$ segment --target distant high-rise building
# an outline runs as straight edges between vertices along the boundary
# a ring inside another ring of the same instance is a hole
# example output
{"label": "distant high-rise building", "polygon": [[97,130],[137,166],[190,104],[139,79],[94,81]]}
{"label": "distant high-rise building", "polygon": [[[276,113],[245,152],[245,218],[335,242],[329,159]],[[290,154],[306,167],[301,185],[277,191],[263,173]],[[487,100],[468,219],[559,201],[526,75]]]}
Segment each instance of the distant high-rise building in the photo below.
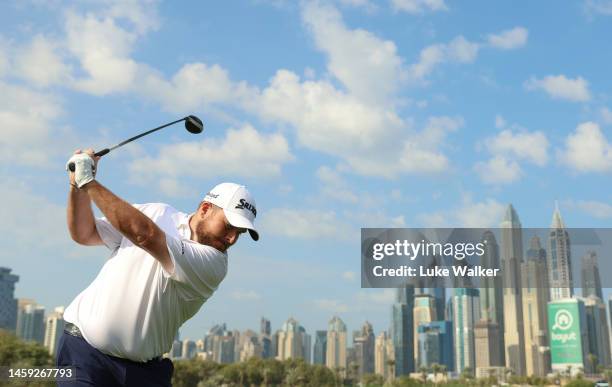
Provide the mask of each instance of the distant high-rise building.
{"label": "distant high-rise building", "polygon": [[545,377],[550,368],[545,364],[541,354],[545,353],[548,342],[547,304],[549,300],[549,290],[547,286],[548,282],[547,278],[548,274],[545,251],[541,247],[539,238],[535,235],[530,241],[530,247],[527,253],[527,260],[521,264],[522,300],[524,336],[525,370],[526,374]]}
{"label": "distant high-rise building", "polygon": [[[445,319],[445,311],[446,293],[446,289],[444,281],[441,277],[434,277],[432,280],[430,276],[427,281],[423,281],[419,282],[419,287],[416,287],[415,288],[415,296],[422,295],[429,295],[434,298],[435,310],[435,321],[440,321]],[[420,287],[420,286],[424,284],[430,285],[434,285],[437,287]]]}
{"label": "distant high-rise building", "polygon": [[326,358],[326,366],[333,370],[338,368],[345,369],[341,374],[346,375],[347,357],[347,332],[345,323],[337,316],[335,316],[328,322]]}
{"label": "distant high-rise building", "polygon": [[35,341],[41,344],[44,342],[44,318],[45,310],[43,306],[37,305],[35,301],[30,299],[19,299],[18,302],[17,330],[16,329],[17,336],[26,341]]}
{"label": "distant high-rise building", "polygon": [[182,352],[181,357],[184,359],[191,359],[195,357],[197,353],[196,344],[193,340],[188,339],[184,339],[182,343]]}
{"label": "distant high-rise building", "polygon": [[49,349],[49,353],[53,356],[55,356],[57,351],[59,340],[63,332],[64,328],[64,318],[63,320],[64,306],[56,307],[53,312],[49,313],[45,321],[45,327],[44,346]]}
{"label": "distant high-rise building", "polygon": [[171,349],[169,353],[169,357],[173,359],[180,359],[182,355],[182,341],[179,340],[175,338],[172,345]]}
{"label": "distant high-rise building", "polygon": [[565,298],[548,302],[548,320],[550,336],[550,351],[552,367],[552,372],[564,375],[569,374],[574,376],[589,369],[588,360],[588,354],[590,354],[587,326],[585,307],[583,300],[578,298]]}
{"label": "distant high-rise building", "polygon": [[610,349],[610,340],[606,312],[606,306],[599,297],[592,295],[584,299],[587,330],[589,346],[589,353],[587,356],[587,362],[589,366],[590,372],[596,372],[596,365],[606,366],[610,365],[611,358]]}
{"label": "distant high-rise building", "polygon": [[393,346],[393,342],[390,336],[384,330],[376,337],[375,344],[375,373],[382,375],[385,380],[393,374],[395,352]]}
{"label": "distant high-rise building", "polygon": [[596,296],[601,300],[604,300],[603,295],[597,255],[595,251],[588,251],[582,258],[581,274],[582,284],[582,293],[583,297]]}
{"label": "distant high-rise building", "polygon": [[261,318],[260,327],[260,334],[268,335],[268,337],[271,333],[271,325],[270,320],[267,319],[263,317]]}
{"label": "distant high-rise building", "polygon": [[419,360],[418,367],[425,367],[429,368],[434,364],[444,365],[448,371],[454,369],[453,344],[452,322],[448,321],[432,321],[434,322],[424,323],[419,325],[417,339],[419,346],[417,356]]}
{"label": "distant high-rise building", "polygon": [[418,331],[419,326],[436,320],[437,314],[435,300],[430,294],[420,294],[416,296],[415,294],[413,312],[413,327],[414,346],[415,364],[420,364],[422,363],[418,357],[419,352]]}
{"label": "distant high-rise building", "polygon": [[501,224],[501,256],[504,292],[503,297],[504,334],[505,356],[506,367],[511,368],[516,375],[525,375],[524,333],[522,308],[521,273],[521,266],[523,258],[522,227],[518,215],[510,203]]}
{"label": "distant high-rise building", "polygon": [[461,373],[464,369],[469,368],[474,372],[475,370],[475,341],[474,332],[475,324],[480,318],[480,306],[478,290],[471,288],[455,288],[452,296],[453,310],[454,335],[455,371]]}
{"label": "distant high-rise building", "polygon": [[[501,276],[485,277],[480,279],[480,288],[479,288],[481,316],[482,320],[489,321],[497,324],[499,334],[498,336],[497,347],[501,355],[501,365],[505,365],[504,336],[503,281]],[[499,246],[494,234],[488,230],[483,233],[481,241],[485,246],[483,255],[481,261],[483,267],[502,268],[500,259]]]}
{"label": "distant high-rise building", "polygon": [[11,274],[11,269],[4,267],[0,267],[0,329],[4,329],[15,332],[17,319],[17,301],[14,297],[15,284],[18,282],[19,278],[16,274]]}
{"label": "distant high-rise building", "polygon": [[407,375],[415,370],[414,337],[414,326],[413,313],[415,288],[411,285],[407,285],[406,287],[398,288],[395,302],[392,306],[392,314],[391,335],[395,352],[394,356],[395,366],[395,376]]}
{"label": "distant high-rise building", "polygon": [[307,362],[309,362],[309,357],[307,355],[310,349],[310,338],[306,333],[303,327],[299,325],[298,321],[291,317],[282,326],[282,327],[278,333],[278,355],[275,357],[279,360],[285,360],[291,358],[302,358]]}
{"label": "distant high-rise building", "polygon": [[358,335],[354,336],[353,347],[355,351],[356,363],[358,367],[358,374],[360,378],[364,374],[369,374],[374,373],[374,354],[375,338],[372,326],[369,322],[366,321]]}
{"label": "distant high-rise building", "polygon": [[249,358],[253,357],[262,358],[262,347],[257,333],[251,330],[248,330],[240,335],[239,339],[238,360],[241,362],[247,361]]}
{"label": "distant high-rise building", "polygon": [[548,243],[547,258],[547,264],[549,272],[550,294],[550,298],[552,301],[561,299],[573,297],[573,285],[571,260],[570,239],[561,216],[558,206],[556,205],[552,220]]}
{"label": "distant high-rise building", "polygon": [[327,330],[317,330],[315,336],[315,340],[313,358],[313,364],[326,365],[327,334]]}
{"label": "distant high-rise building", "polygon": [[474,328],[475,344],[475,370],[477,375],[479,368],[499,367],[503,366],[502,357],[503,348],[499,345],[502,334],[499,330],[497,323],[489,320],[482,319],[476,323]]}

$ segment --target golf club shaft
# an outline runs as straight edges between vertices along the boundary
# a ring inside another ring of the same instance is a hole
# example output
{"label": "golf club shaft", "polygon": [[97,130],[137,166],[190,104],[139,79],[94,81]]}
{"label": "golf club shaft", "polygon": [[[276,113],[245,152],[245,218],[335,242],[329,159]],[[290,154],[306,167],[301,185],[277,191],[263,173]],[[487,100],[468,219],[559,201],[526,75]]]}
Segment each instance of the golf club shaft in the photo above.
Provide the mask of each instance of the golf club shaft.
{"label": "golf club shaft", "polygon": [[[133,141],[147,135],[164,128],[175,124],[182,121],[185,121],[189,117],[185,117],[174,121],[155,128],[142,133],[117,144],[110,148],[106,148],[99,151],[94,154],[94,156],[99,157],[103,156],[113,150]],[[75,168],[74,163],[69,163],[69,170],[74,172]]]}

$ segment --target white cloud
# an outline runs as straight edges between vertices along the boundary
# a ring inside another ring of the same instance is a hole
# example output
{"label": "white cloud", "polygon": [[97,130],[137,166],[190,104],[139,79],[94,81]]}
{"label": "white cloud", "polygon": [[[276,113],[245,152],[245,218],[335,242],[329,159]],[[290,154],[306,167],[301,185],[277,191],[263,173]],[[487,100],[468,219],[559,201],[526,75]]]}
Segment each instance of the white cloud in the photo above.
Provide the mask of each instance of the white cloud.
{"label": "white cloud", "polygon": [[347,305],[339,300],[333,299],[319,299],[313,301],[315,306],[320,309],[330,312],[335,313],[343,313],[348,311],[349,309]]}
{"label": "white cloud", "polygon": [[479,44],[468,41],[464,36],[457,36],[447,44],[437,44],[431,45],[421,50],[418,62],[409,67],[409,75],[412,80],[423,81],[427,75],[431,73],[437,65],[447,62],[466,63],[471,63],[476,59],[479,49]]}
{"label": "white cloud", "polygon": [[406,12],[410,14],[421,14],[427,11],[447,11],[448,8],[444,0],[391,0],[391,3],[394,10]]}
{"label": "white cloud", "polygon": [[508,30],[503,31],[498,34],[492,34],[488,35],[488,43],[492,46],[499,49],[508,50],[519,48],[525,45],[527,41],[528,37],[528,30],[523,27],[515,27],[514,29]]}
{"label": "white cloud", "polygon": [[322,5],[318,2],[307,2],[303,9],[303,20],[312,32],[317,47],[328,55],[329,60],[327,66],[330,73],[343,83],[350,93],[362,100],[380,104],[389,99],[397,89],[403,78],[402,59],[397,53],[397,46],[391,41],[381,39],[370,32],[362,29],[351,30],[345,26],[340,13],[334,7],[327,5]]}
{"label": "white cloud", "polygon": [[482,181],[487,184],[497,185],[502,184],[508,184],[519,180],[522,174],[519,164],[515,161],[506,159],[502,156],[495,156],[486,162],[480,162],[475,165],[474,169],[479,175]]}
{"label": "white cloud", "polygon": [[369,12],[375,11],[378,7],[377,8],[376,4],[369,0],[339,0],[339,3],[345,6],[355,7],[358,8],[362,8]]}
{"label": "white cloud", "polygon": [[139,78],[140,82],[134,87],[143,97],[159,101],[165,110],[184,113],[198,109],[203,106],[218,103],[225,103],[239,106],[256,98],[256,90],[250,87],[244,82],[235,82],[231,80],[227,70],[216,64],[211,66],[203,63],[189,63],[180,68],[170,81],[165,80],[161,74],[149,68],[143,68]]}
{"label": "white cloud", "polygon": [[600,109],[600,113],[602,121],[606,124],[612,124],[612,111],[607,108],[608,107],[604,107]]}
{"label": "white cloud", "polygon": [[[201,141],[192,141],[163,146],[157,157],[141,157],[135,160],[130,166],[130,170],[133,176],[139,176],[142,180],[147,182],[156,181],[160,178],[177,178],[183,176],[188,176],[204,178],[208,177],[229,175],[252,178],[257,177],[267,177],[280,175],[282,165],[294,159],[286,139],[280,134],[261,134],[248,124],[238,129],[229,129],[222,140],[205,138]],[[198,166],[187,168],[184,166]]]}
{"label": "white cloud", "polygon": [[490,152],[495,155],[515,157],[516,158],[526,160],[539,166],[544,166],[548,160],[548,149],[549,143],[544,133],[539,131],[531,132],[525,131],[514,133],[509,129],[503,130],[494,137],[485,140],[485,144]]}
{"label": "white cloud", "polygon": [[598,124],[591,122],[586,122],[579,124],[574,133],[570,134],[565,140],[565,148],[559,152],[560,159],[571,168],[579,172],[607,172],[612,170],[612,145],[602,132]]}
{"label": "white cloud", "polygon": [[334,211],[325,211],[301,209],[281,208],[269,209],[264,213],[261,227],[267,233],[274,234],[285,237],[301,239],[317,239],[321,238],[330,239],[348,239],[355,233],[349,225],[339,220]]}
{"label": "white cloud", "polygon": [[596,218],[605,219],[612,218],[612,206],[608,203],[601,202],[595,201],[581,201],[572,202],[571,204],[577,207],[586,213]]}
{"label": "white cloud", "polygon": [[236,290],[231,293],[231,298],[238,300],[243,300],[254,301],[262,299],[261,295],[256,292],[252,290]]}
{"label": "white cloud", "polygon": [[59,144],[66,141],[60,137],[67,134],[58,130],[54,125],[55,121],[63,112],[61,103],[57,97],[51,94],[34,91],[24,87],[11,85],[0,82],[0,111],[0,125],[3,129],[0,138],[0,160],[9,161],[13,164],[22,164],[44,168],[54,156],[66,150]]}
{"label": "white cloud", "polygon": [[9,56],[8,54],[9,50],[8,46],[4,41],[0,35],[0,78],[4,77],[9,71],[10,67]]}
{"label": "white cloud", "polygon": [[595,13],[603,15],[612,15],[612,1],[608,0],[586,0],[584,3],[586,11],[589,13]]}
{"label": "white cloud", "polygon": [[131,88],[136,77],[138,69],[137,63],[129,57],[138,34],[126,30],[117,24],[116,20],[110,17],[100,18],[93,14],[84,15],[68,12],[66,18],[67,45],[70,52],[78,58],[84,71],[88,74],[87,78],[76,79],[74,85],[79,90],[97,95],[103,95],[115,92],[127,91]]}
{"label": "white cloud", "polygon": [[533,77],[524,84],[527,90],[544,90],[551,98],[565,100],[576,102],[585,102],[590,100],[591,96],[588,87],[588,83],[583,77],[578,77],[575,79],[568,78],[564,75],[550,75],[540,79]]}
{"label": "white cloud", "polygon": [[269,86],[262,91],[258,106],[254,106],[253,110],[265,120],[277,121],[290,124],[296,128],[299,142],[311,149],[342,157],[347,157],[374,149],[380,149],[381,145],[387,143],[395,136],[399,136],[400,130],[405,124],[395,113],[363,102],[352,95],[341,92],[325,81],[309,81],[301,82],[296,74],[286,70],[279,70],[270,82]]}
{"label": "white cloud", "polygon": [[333,199],[342,201],[343,202],[358,203],[358,197],[352,192],[344,178],[336,171],[326,166],[322,166],[316,171],[316,175],[322,184],[321,185],[321,191],[324,195]]}
{"label": "white cloud", "polygon": [[504,205],[493,199],[487,199],[481,202],[473,202],[469,197],[463,200],[462,205],[454,209],[444,212],[425,213],[417,216],[424,226],[433,228],[448,227],[483,228],[490,227],[498,227],[502,219],[505,208]]}
{"label": "white cloud", "polygon": [[37,86],[45,87],[49,85],[67,83],[70,79],[70,70],[69,65],[65,64],[58,52],[58,44],[54,42],[42,35],[37,35],[32,40],[29,45],[18,50],[15,66],[15,70],[20,77]]}

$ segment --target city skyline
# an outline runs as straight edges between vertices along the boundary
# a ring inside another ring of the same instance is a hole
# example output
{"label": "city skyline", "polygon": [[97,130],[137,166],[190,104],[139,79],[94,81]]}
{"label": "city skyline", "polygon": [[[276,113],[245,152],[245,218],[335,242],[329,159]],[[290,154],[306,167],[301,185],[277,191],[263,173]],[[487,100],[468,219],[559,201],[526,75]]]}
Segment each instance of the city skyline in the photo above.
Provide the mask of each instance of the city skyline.
{"label": "city skyline", "polygon": [[190,1],[178,8],[173,2],[104,0],[66,3],[49,1],[2,2],[0,16],[0,121],[2,127],[0,197],[4,201],[1,263],[20,276],[17,297],[33,297],[44,306],[66,305],[93,280],[109,253],[103,248],[80,247],[70,240],[65,223],[67,181],[65,162],[77,147],[103,148],[158,125],[193,113],[204,120],[205,132],[195,137],[174,126],[113,151],[99,162],[98,180],[130,203],[163,202],[190,214],[209,189],[224,180],[245,183],[256,199],[261,239],[256,244],[243,238],[230,250],[228,275],[215,294],[183,329],[192,335],[222,319],[235,326],[247,328],[242,315],[267,316],[277,322],[293,314],[308,330],[324,329],[329,314],[337,311],[352,328],[367,319],[377,328],[389,323],[386,305],[394,300],[393,290],[359,289],[359,235],[361,227],[497,227],[507,202],[515,204],[524,227],[547,227],[557,199],[568,227],[607,227],[612,219],[608,179],[612,168],[610,51],[605,38],[612,30],[606,0],[567,2],[464,2],[407,0],[369,1],[325,0],[313,1],[241,0],[236,3]]}

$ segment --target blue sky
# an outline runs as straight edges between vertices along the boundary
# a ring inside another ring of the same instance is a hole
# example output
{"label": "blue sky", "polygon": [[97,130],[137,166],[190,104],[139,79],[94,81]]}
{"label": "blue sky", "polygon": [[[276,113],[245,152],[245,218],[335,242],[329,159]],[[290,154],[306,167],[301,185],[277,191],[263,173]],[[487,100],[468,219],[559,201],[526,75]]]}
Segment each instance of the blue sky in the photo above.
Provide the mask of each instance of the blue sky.
{"label": "blue sky", "polygon": [[33,298],[48,308],[67,304],[95,277],[107,254],[104,249],[79,247],[68,239],[64,216],[68,184],[63,164],[75,148],[91,146],[99,150],[140,132],[191,113],[205,121],[205,134],[196,137],[175,126],[105,156],[100,165],[99,180],[120,196],[133,203],[162,201],[190,213],[208,189],[223,180],[246,183],[257,200],[261,241],[241,240],[230,254],[230,272],[216,294],[183,329],[182,337],[200,338],[213,323],[226,322],[231,329],[257,328],[260,316],[271,318],[274,330],[292,315],[310,332],[324,328],[333,314],[338,314],[352,331],[369,319],[377,332],[387,328],[392,291],[359,288],[359,228],[369,227],[499,226],[506,203],[514,203],[524,227],[548,227],[557,199],[568,227],[608,227],[612,218],[610,174],[612,170],[611,32],[612,1],[542,2],[417,0],[349,0],[302,2],[261,0],[232,2],[185,2],[27,1],[0,5],[0,152],[3,211],[0,264],[20,275],[16,296]]}

